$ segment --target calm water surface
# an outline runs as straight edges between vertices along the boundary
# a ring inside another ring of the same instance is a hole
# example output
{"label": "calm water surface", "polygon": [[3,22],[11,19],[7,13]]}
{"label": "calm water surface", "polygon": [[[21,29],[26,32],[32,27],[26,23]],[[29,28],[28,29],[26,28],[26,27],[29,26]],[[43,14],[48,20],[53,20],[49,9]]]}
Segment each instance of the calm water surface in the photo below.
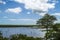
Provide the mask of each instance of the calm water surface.
{"label": "calm water surface", "polygon": [[4,37],[9,37],[10,35],[17,34],[24,34],[28,36],[39,37],[43,37],[45,33],[46,32],[42,32],[41,29],[37,28],[39,29],[27,27],[15,27],[13,28],[0,28],[0,30],[3,34]]}

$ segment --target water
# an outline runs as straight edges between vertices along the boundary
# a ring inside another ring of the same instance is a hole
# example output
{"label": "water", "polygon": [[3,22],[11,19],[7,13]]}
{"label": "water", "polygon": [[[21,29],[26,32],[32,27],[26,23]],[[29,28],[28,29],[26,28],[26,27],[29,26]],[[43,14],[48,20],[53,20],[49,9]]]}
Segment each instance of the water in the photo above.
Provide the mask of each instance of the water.
{"label": "water", "polygon": [[45,32],[42,32],[41,29],[32,28],[28,27],[14,27],[12,28],[0,28],[0,30],[3,34],[4,37],[9,37],[10,35],[17,34],[24,34],[28,36],[39,37],[44,37]]}

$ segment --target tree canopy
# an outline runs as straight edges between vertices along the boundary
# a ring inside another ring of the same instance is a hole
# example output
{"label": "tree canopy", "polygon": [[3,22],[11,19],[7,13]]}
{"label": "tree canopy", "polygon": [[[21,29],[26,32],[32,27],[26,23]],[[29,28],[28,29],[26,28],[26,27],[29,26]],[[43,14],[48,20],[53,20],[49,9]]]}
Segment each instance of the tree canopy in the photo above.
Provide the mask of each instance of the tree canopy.
{"label": "tree canopy", "polygon": [[[53,26],[55,21],[57,20],[55,16],[47,14],[46,14],[41,18],[37,21],[38,26],[39,25],[42,25],[40,27],[46,28],[46,33],[45,37],[47,37],[45,39],[47,40],[48,39],[49,31],[52,29],[48,29],[53,27],[51,26]],[[51,32],[52,32],[52,31],[51,30]]]}

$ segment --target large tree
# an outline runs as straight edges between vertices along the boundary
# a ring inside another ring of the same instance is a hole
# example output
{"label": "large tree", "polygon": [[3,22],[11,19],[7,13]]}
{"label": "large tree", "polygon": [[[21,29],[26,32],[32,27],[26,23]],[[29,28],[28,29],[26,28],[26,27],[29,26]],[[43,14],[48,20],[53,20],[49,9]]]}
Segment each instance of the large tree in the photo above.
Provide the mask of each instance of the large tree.
{"label": "large tree", "polygon": [[54,24],[55,19],[56,21],[56,17],[52,15],[46,14],[42,17],[42,18],[37,21],[37,24],[40,25],[42,25],[40,26],[46,28],[46,37],[45,35],[46,39],[45,37],[46,40],[48,39],[49,28],[53,28],[52,27]]}

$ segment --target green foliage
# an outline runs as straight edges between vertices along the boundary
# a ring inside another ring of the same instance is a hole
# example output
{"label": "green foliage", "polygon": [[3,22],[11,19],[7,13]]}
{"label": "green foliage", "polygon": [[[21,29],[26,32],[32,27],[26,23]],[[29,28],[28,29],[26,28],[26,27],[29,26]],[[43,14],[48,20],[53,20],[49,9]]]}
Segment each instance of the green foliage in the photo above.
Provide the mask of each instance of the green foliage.
{"label": "green foliage", "polygon": [[25,35],[19,34],[15,35],[12,35],[10,39],[11,40],[42,40],[42,38],[39,38],[29,37]]}
{"label": "green foliage", "polygon": [[60,40],[60,27],[59,26],[60,24],[55,24],[53,27],[54,32],[53,33],[53,37],[54,39],[52,40]]}
{"label": "green foliage", "polygon": [[45,14],[42,18],[37,21],[37,24],[40,25],[44,26],[45,28],[49,26],[49,27],[53,25],[55,20],[56,20],[56,17],[54,16],[48,15],[50,14]]}
{"label": "green foliage", "polygon": [[52,33],[53,32],[52,27],[54,25],[54,21],[56,21],[56,17],[48,14],[45,14],[42,18],[37,21],[37,24],[40,25],[42,26],[40,27],[46,28],[46,30],[45,39],[48,40],[48,39]]}
{"label": "green foliage", "polygon": [[18,34],[14,34],[16,35],[11,35],[10,38],[5,38],[7,37],[0,36],[0,40],[42,40],[42,38],[39,38],[29,37],[26,35]]}

